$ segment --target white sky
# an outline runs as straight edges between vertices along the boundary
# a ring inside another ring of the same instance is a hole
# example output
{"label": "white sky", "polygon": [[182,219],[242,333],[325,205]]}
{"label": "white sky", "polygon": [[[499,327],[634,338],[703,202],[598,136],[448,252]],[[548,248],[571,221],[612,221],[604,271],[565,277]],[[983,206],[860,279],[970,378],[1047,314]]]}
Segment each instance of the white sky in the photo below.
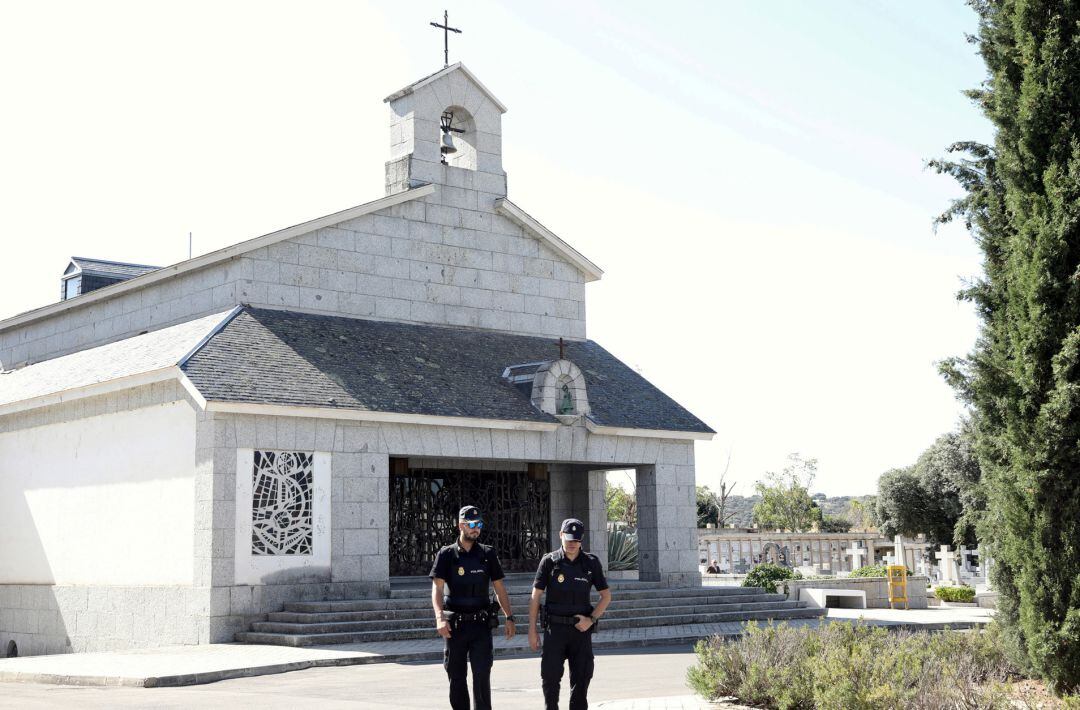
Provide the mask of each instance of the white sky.
{"label": "white sky", "polygon": [[910,462],[939,434],[951,429],[960,410],[933,362],[969,350],[977,329],[970,307],[956,302],[953,293],[980,268],[976,248],[961,228],[931,229],[931,219],[959,190],[922,167],[955,139],[988,139],[990,127],[959,92],[980,82],[984,68],[962,35],[975,29],[974,15],[958,3],[804,2],[429,2],[41,2],[0,3],[0,224],[2,231],[0,319],[56,300],[66,258],[77,255],[163,265],[184,259],[191,230],[197,254],[379,197],[389,148],[385,95],[442,66],[442,33],[426,25],[448,7],[452,24],[465,32],[451,37],[451,61],[463,60],[510,109],[504,117],[504,159],[512,198],[607,271],[605,278],[588,287],[589,334],[719,431],[715,441],[697,444],[698,483],[714,484],[730,449],[739,494],[794,450],[821,461],[816,489],[833,495],[873,493],[880,472]]}

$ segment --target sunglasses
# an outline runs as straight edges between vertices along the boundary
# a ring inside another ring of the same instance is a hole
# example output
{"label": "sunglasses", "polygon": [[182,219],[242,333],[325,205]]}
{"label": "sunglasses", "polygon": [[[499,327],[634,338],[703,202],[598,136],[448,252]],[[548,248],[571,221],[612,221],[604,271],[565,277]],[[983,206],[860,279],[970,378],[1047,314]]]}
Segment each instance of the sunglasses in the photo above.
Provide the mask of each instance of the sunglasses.
{"label": "sunglasses", "polygon": [[473,529],[482,529],[484,525],[483,521],[463,521],[468,528]]}

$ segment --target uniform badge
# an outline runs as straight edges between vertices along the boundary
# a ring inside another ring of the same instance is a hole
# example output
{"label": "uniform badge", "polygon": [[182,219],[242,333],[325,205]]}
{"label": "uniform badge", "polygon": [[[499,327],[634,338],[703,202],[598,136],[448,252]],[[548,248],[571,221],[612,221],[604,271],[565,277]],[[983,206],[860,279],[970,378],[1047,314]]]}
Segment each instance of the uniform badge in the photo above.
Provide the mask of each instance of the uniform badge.
{"label": "uniform badge", "polygon": [[563,583],[565,580],[564,574],[560,573],[557,579],[558,583]]}
{"label": "uniform badge", "polygon": [[463,567],[459,567],[457,572],[459,576],[464,576],[465,572],[464,568]]}

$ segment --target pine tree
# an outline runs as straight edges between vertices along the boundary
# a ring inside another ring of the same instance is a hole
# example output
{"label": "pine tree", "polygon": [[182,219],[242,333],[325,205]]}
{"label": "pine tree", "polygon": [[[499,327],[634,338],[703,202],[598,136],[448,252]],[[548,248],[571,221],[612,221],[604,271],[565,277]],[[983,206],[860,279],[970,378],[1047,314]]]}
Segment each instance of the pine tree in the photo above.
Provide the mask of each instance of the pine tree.
{"label": "pine tree", "polygon": [[959,295],[973,302],[981,319],[980,337],[967,359],[944,362],[943,373],[972,407],[977,449],[990,503],[981,524],[980,538],[990,541],[996,565],[993,578],[1001,594],[998,610],[1017,660],[1046,678],[1059,693],[1080,688],[1080,183],[1080,3],[1068,0],[971,0],[979,19],[978,35],[972,38],[988,68],[988,80],[970,94],[997,128],[993,147],[964,142],[949,149],[966,155],[960,160],[931,162],[932,168],[956,177],[967,191],[939,220],[963,217],[984,254],[983,277]]}

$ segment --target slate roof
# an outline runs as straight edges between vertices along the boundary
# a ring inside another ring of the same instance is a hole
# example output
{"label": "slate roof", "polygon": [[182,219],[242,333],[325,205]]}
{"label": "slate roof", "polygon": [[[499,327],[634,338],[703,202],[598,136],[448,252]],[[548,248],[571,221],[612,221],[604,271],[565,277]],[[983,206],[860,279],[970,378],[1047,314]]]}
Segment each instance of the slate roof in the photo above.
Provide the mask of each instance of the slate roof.
{"label": "slate roof", "polygon": [[71,261],[75,263],[83,273],[121,279],[130,279],[157,270],[162,267],[103,260],[80,257],[72,257]]}
{"label": "slate roof", "polygon": [[229,315],[230,311],[216,314],[42,362],[0,374],[0,406],[131,376],[145,373],[176,365],[221,323]]}
{"label": "slate roof", "polygon": [[[335,408],[414,414],[544,422],[556,422],[556,418],[533,407],[528,397],[501,378],[506,367],[557,358],[557,340],[448,327],[405,324],[261,309],[244,308],[180,366],[206,400]],[[566,357],[583,370],[594,423],[605,426],[713,433],[705,424],[595,342],[566,342]]]}

